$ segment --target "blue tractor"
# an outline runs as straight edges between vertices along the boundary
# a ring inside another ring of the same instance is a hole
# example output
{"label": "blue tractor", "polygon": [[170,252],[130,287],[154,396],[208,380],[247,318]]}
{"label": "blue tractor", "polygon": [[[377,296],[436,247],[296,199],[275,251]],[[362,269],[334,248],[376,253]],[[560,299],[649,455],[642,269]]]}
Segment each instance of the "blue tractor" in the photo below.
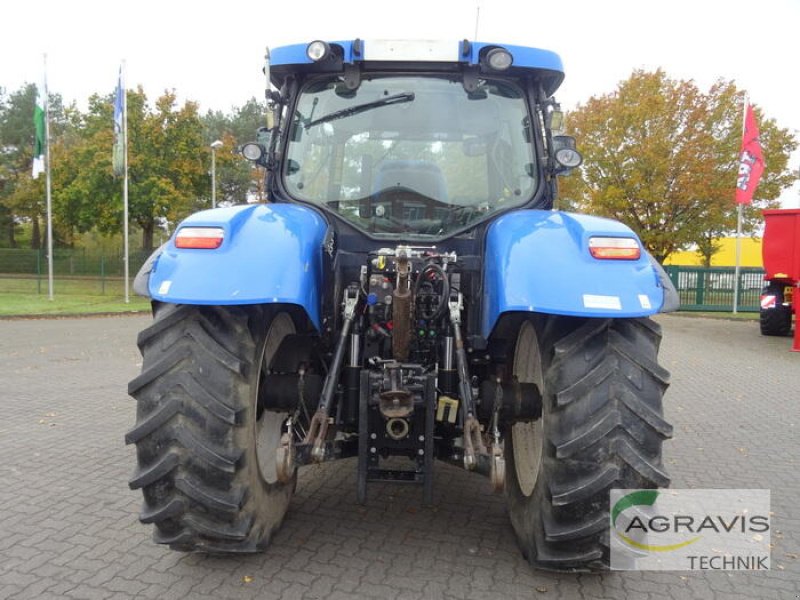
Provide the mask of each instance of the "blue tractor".
{"label": "blue tractor", "polygon": [[603,569],[609,565],[608,497],[610,488],[655,488],[669,483],[662,461],[662,441],[672,435],[661,406],[669,375],[657,362],[661,328],[648,316],[677,308],[677,296],[666,275],[629,228],[612,220],[554,210],[558,177],[582,164],[573,139],[559,134],[562,114],[553,96],[564,76],[558,55],[534,48],[467,41],[444,43],[354,39],[279,47],[267,54],[267,124],[241,154],[264,168],[269,202],[208,210],[189,216],[139,272],[134,289],[152,300],[154,322],[138,336],[144,366],[128,389],[138,402],[137,421],[125,440],[136,445],[138,466],[129,486],[144,493],[141,522],[155,524],[154,540],[178,550],[239,553],[263,550],[286,515],[301,466],[357,456],[357,501],[365,503],[373,482],[419,483],[424,504],[435,503],[435,459],[487,476],[493,489],[507,496],[509,514],[523,552],[535,567],[567,570]]}

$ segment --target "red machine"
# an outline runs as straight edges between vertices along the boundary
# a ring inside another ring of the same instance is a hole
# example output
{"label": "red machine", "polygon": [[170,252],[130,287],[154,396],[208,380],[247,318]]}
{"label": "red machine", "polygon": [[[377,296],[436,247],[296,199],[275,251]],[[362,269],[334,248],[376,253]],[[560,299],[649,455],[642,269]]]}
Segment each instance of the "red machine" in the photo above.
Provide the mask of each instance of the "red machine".
{"label": "red machine", "polygon": [[[774,209],[763,211],[766,226],[763,240],[762,255],[765,272],[765,287],[761,296],[760,324],[762,335],[788,336],[791,332],[793,311],[797,317],[797,323],[800,323],[800,300],[797,288],[800,283],[800,209]],[[800,327],[796,326],[792,350],[800,352]]]}

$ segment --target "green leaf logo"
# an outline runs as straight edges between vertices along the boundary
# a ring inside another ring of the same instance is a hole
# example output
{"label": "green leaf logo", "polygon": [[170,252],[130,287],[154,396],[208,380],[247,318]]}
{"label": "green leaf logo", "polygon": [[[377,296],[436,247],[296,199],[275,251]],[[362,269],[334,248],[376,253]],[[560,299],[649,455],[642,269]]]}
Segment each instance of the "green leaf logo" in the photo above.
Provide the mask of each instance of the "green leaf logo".
{"label": "green leaf logo", "polygon": [[662,545],[654,545],[641,543],[620,532],[616,527],[618,517],[627,509],[636,506],[653,506],[660,493],[656,490],[639,490],[626,495],[619,499],[614,505],[611,512],[612,527],[619,538],[631,547],[651,552],[669,552],[689,545],[701,539],[702,536],[698,536],[686,541],[674,544]]}

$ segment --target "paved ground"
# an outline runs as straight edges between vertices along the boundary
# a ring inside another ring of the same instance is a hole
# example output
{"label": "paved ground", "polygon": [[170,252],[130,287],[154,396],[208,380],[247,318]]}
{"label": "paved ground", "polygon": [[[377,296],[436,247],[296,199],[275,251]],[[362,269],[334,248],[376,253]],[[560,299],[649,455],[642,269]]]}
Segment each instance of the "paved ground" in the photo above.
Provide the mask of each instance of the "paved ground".
{"label": "paved ground", "polygon": [[420,490],[387,486],[371,493],[371,504],[363,509],[355,503],[354,463],[348,461],[304,470],[289,516],[269,553],[251,557],[215,558],[175,553],[150,542],[150,530],[136,521],[141,497],[126,486],[134,464],[134,449],[123,446],[123,434],[134,422],[134,402],[126,396],[126,383],[140,369],[134,336],[148,321],[143,317],[0,321],[0,598],[154,598],[399,598],[604,598],[691,599],[800,598],[800,479],[798,475],[800,354],[789,353],[790,340],[759,337],[756,323],[661,316],[665,328],[662,361],[673,373],[673,384],[667,395],[667,416],[675,425],[675,439],[667,445],[666,458],[675,487],[772,488],[773,531],[772,571],[764,573],[679,572],[615,573],[600,575],[555,575],[531,570],[517,551],[501,497],[491,496],[485,479],[447,467],[439,467],[434,509],[419,508]]}

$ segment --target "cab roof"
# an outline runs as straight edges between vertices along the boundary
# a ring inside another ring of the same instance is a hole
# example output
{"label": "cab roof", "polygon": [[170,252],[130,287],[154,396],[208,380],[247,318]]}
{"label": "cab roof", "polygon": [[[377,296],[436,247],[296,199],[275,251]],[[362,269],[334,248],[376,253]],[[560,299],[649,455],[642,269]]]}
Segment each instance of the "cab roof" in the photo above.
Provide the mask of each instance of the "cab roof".
{"label": "cab roof", "polygon": [[[414,40],[356,40],[323,42],[330,48],[330,55],[323,60],[313,61],[307,54],[308,44],[297,44],[273,48],[269,54],[271,82],[280,88],[288,76],[298,73],[319,73],[343,71],[346,65],[357,66],[363,71],[378,70],[436,70],[457,72],[467,67],[477,68],[482,75],[507,75],[513,77],[533,77],[540,81],[546,96],[552,95],[563,81],[564,73],[561,58],[554,52],[537,48],[487,42]],[[487,53],[498,48],[508,51],[513,58],[511,66],[507,71],[499,72],[493,71],[486,65]]]}

